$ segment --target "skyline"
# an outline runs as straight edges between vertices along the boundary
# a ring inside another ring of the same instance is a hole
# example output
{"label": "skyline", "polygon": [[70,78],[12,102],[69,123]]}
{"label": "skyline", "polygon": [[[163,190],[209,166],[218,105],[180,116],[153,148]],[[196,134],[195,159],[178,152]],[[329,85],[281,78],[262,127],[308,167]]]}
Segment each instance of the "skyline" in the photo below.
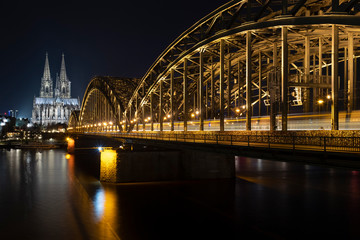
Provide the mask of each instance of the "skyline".
{"label": "skyline", "polygon": [[87,85],[93,76],[141,77],[166,47],[187,29],[227,1],[208,2],[204,5],[204,1],[196,2],[186,0],[178,5],[171,5],[164,1],[157,1],[156,4],[148,2],[143,3],[133,2],[120,3],[113,1],[105,1],[96,4],[88,3],[84,4],[65,2],[58,6],[41,3],[21,3],[2,2],[0,6],[6,10],[2,16],[0,25],[4,31],[4,37],[0,39],[0,64],[2,93],[0,100],[0,114],[12,109],[19,111],[19,117],[31,117],[32,102],[34,97],[39,95],[41,79],[43,72],[46,52],[48,52],[52,77],[55,78],[56,72],[60,72],[61,54],[64,52],[68,76],[72,84],[72,96],[81,100]]}

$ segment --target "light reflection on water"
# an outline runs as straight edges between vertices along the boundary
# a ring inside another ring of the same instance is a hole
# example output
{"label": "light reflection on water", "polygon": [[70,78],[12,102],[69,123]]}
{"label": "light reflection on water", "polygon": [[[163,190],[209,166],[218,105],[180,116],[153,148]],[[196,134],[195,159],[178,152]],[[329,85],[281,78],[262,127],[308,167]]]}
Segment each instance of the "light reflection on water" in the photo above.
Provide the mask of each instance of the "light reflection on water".
{"label": "light reflection on water", "polygon": [[[102,218],[104,214],[105,201],[105,197],[104,190],[99,188],[95,194],[94,201],[93,200],[95,215],[97,220],[100,221]],[[108,202],[110,201],[109,199]]]}
{"label": "light reflection on water", "polygon": [[[97,167],[87,169],[94,157],[90,155],[78,156],[68,155],[62,150],[37,151],[0,150],[0,239],[7,239],[143,239],[188,239],[190,235],[192,239],[233,239],[234,234],[241,236],[251,233],[253,237],[259,236],[267,238],[289,238],[293,239],[312,237],[318,234],[322,236],[340,236],[350,238],[359,234],[358,226],[360,211],[360,176],[359,171],[308,165],[304,164],[238,157],[235,161],[237,180],[213,180],[172,182],[117,184],[101,184],[92,174]],[[298,230],[301,225],[301,232],[294,236],[293,232]]]}

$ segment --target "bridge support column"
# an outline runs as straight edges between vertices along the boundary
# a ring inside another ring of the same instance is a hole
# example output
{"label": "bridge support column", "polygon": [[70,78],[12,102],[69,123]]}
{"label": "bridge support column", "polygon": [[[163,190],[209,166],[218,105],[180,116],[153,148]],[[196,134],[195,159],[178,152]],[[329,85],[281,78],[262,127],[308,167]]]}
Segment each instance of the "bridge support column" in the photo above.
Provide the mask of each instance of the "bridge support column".
{"label": "bridge support column", "polygon": [[143,104],[142,107],[142,116],[143,130],[144,132],[146,129],[146,124],[145,119],[146,117],[145,112],[145,104]]}
{"label": "bridge support column", "polygon": [[153,93],[151,93],[150,96],[150,116],[151,120],[150,118],[151,122],[151,131],[154,131],[154,121],[153,106]]}
{"label": "bridge support column", "polygon": [[171,124],[171,131],[174,131],[174,119],[175,115],[174,108],[174,71],[175,70],[171,69],[170,78],[170,89],[171,93],[170,96],[170,104],[171,120],[170,118]]}
{"label": "bridge support column", "polygon": [[348,86],[348,112],[350,112],[354,110],[354,98],[356,90],[355,92],[356,87],[354,79],[354,50],[353,33],[349,32],[348,35],[348,75],[349,79]]}
{"label": "bridge support column", "polygon": [[339,130],[339,122],[338,101],[338,71],[339,49],[339,43],[338,26],[334,24],[332,26],[332,65],[331,74],[332,72],[331,80],[331,84],[332,90],[331,95],[332,99],[331,112],[331,124],[332,130]]}
{"label": "bridge support column", "polygon": [[214,75],[214,71],[211,65],[211,77],[210,75],[211,79],[210,78],[211,82],[211,97],[210,101],[211,109],[211,113],[210,115],[213,120],[215,117],[215,86]]}
{"label": "bridge support column", "polygon": [[251,101],[252,95],[251,97],[252,89],[251,91],[252,85],[252,81],[251,83],[252,77],[251,56],[252,52],[251,43],[251,33],[249,30],[246,34],[246,130],[251,130],[251,122],[252,110]]}
{"label": "bridge support column", "polygon": [[[323,46],[323,41],[321,37],[319,37],[319,46],[318,50],[319,50],[318,54],[319,62],[319,67],[318,72],[319,76],[318,83],[321,84],[323,83],[322,70],[323,63],[322,60],[323,62],[322,54],[323,48],[322,50]],[[320,91],[319,96],[321,97],[323,93],[324,90],[320,88],[319,89]],[[319,113],[322,110],[320,105],[319,108]]]}
{"label": "bridge support column", "polygon": [[200,123],[199,130],[202,131],[204,130],[204,111],[205,111],[203,95],[204,95],[203,84],[204,78],[204,74],[203,51],[205,50],[201,49],[199,55],[199,74],[198,91],[198,95],[199,101],[198,99],[199,105],[199,117]]}
{"label": "bridge support column", "polygon": [[188,111],[188,75],[187,77],[188,71],[188,65],[187,61],[188,61],[185,57],[184,61],[183,78],[183,114],[184,130],[186,133],[187,129]]}
{"label": "bridge support column", "polygon": [[281,90],[282,110],[282,131],[287,131],[287,120],[288,110],[288,77],[289,73],[288,66],[288,50],[287,35],[288,31],[287,27],[283,27],[281,28],[282,44],[282,58],[281,65],[282,63],[281,70]]}
{"label": "bridge support column", "polygon": [[259,83],[258,88],[259,88],[258,105],[258,116],[261,116],[261,103],[262,87],[262,55],[260,50],[259,52],[259,60],[258,58],[259,64]]}
{"label": "bridge support column", "polygon": [[235,178],[235,157],[232,155],[221,154],[199,151],[147,151],[119,151],[108,149],[101,151],[100,160],[100,181],[117,183],[121,182],[158,181],[202,179],[210,179]]}
{"label": "bridge support column", "polygon": [[220,131],[224,131],[224,90],[224,57],[225,59],[224,52],[224,41],[222,38],[220,41],[220,77],[219,82],[220,100],[219,102],[220,106]]}
{"label": "bridge support column", "polygon": [[74,153],[75,151],[75,140],[72,138],[69,137],[65,140],[67,140],[67,152],[70,153]]}
{"label": "bridge support column", "polygon": [[[309,84],[310,82],[310,38],[311,37],[307,36],[305,38],[305,55],[304,59],[305,77],[305,83]],[[303,109],[305,113],[311,112],[310,111],[310,90],[309,88],[305,88],[304,91],[304,99],[303,104],[304,108]]]}
{"label": "bridge support column", "polygon": [[160,80],[159,83],[159,118],[160,130],[162,133],[163,129],[163,80]]}
{"label": "bridge support column", "polygon": [[277,104],[276,98],[277,78],[277,44],[275,41],[273,48],[273,74],[268,77],[270,77],[269,82],[270,103],[270,131],[275,131],[277,127],[276,124]]}

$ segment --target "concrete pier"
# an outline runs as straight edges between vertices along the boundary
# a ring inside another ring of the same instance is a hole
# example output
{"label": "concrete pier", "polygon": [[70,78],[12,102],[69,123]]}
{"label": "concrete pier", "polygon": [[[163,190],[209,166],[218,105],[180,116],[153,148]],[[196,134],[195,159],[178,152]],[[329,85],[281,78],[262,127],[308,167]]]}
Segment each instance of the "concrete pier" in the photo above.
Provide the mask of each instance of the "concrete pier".
{"label": "concrete pier", "polygon": [[203,179],[234,178],[235,174],[235,157],[231,155],[210,153],[206,153],[198,151],[166,151],[162,150],[148,151],[141,151],[105,150],[101,153],[100,172],[100,181],[116,183],[125,182],[153,181]]}

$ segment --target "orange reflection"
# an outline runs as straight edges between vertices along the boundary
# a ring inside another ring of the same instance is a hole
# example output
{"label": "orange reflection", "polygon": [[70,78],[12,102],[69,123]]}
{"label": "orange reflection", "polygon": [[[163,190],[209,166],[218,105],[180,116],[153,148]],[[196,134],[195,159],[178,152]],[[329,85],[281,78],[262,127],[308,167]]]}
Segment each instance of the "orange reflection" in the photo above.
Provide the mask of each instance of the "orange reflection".
{"label": "orange reflection", "polygon": [[75,140],[71,138],[67,138],[68,146],[67,145],[67,150],[69,153],[73,153],[75,149]]}

